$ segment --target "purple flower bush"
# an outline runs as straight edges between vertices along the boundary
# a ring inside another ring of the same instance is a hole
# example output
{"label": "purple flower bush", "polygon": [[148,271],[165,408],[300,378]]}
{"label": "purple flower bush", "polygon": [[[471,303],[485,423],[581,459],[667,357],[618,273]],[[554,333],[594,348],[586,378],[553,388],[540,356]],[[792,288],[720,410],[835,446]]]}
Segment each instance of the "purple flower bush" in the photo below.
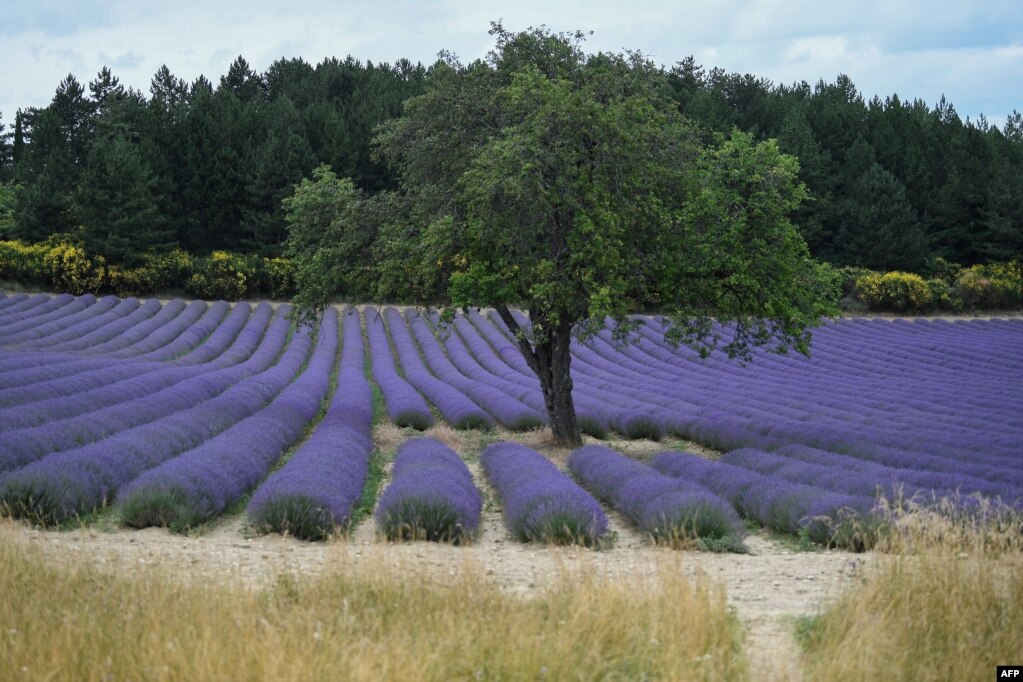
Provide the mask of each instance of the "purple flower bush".
{"label": "purple flower bush", "polygon": [[[247,508],[250,521],[258,531],[286,533],[303,539],[318,540],[347,529],[366,482],[371,451],[372,393],[364,374],[364,353],[359,312],[349,307],[343,318],[343,340],[337,385],[329,410],[310,437],[292,456],[285,466],[270,476],[255,492]],[[325,314],[324,324],[331,323]]]}
{"label": "purple flower bush", "polygon": [[[5,474],[0,460],[0,509],[6,514],[48,525],[56,524],[86,513],[109,502],[120,488],[143,472],[207,441],[259,410],[276,397],[293,379],[307,357],[311,341],[309,334],[296,334],[283,353],[289,326],[287,318],[288,306],[282,306],[256,351],[226,390],[216,384],[221,378],[214,373],[191,380],[213,382],[213,397],[199,401],[191,398],[191,406],[93,443],[50,455],[28,465]],[[244,373],[261,366],[269,368],[251,376]],[[190,391],[199,390],[200,386],[191,386]]]}
{"label": "purple flower bush", "polygon": [[44,324],[31,325],[22,331],[0,338],[0,343],[7,346],[32,342],[33,348],[41,347],[52,336],[74,328],[80,324],[90,324],[94,319],[99,318],[111,310],[121,302],[115,296],[107,296],[99,299],[89,296],[90,303],[85,307],[68,315],[62,315]]}
{"label": "purple flower bush", "polygon": [[598,502],[541,454],[525,446],[510,442],[500,442],[486,447],[481,456],[481,463],[489,479],[497,490],[503,502],[505,519],[512,533],[521,540],[558,544],[595,544],[606,534],[608,526],[607,518]]}
{"label": "purple flower bush", "polygon": [[[472,399],[494,417],[496,421],[507,428],[517,431],[533,430],[546,424],[546,416],[517,398],[495,387],[490,383],[472,379],[460,372],[441,346],[428,326],[413,310],[407,310],[406,315],[409,322],[409,327],[423,352],[426,363],[437,378],[456,388]],[[464,361],[469,362],[468,354],[463,346],[453,345],[448,348],[457,354],[462,353]]]}
{"label": "purple flower bush", "polygon": [[[27,428],[11,430],[0,446],[0,472],[16,468],[51,453],[56,453],[76,446],[100,441],[113,435],[194,406],[226,391],[246,377],[265,370],[274,362],[284,344],[287,325],[286,309],[278,313],[277,330],[263,338],[263,332],[270,309],[268,305],[261,310],[266,314],[252,317],[252,323],[236,336],[233,345],[217,359],[231,364],[222,368],[208,367],[185,380],[154,392],[117,403],[104,408]],[[261,340],[267,341],[258,354],[251,352]],[[56,405],[49,403],[42,407],[57,410],[61,409],[59,399]],[[171,378],[181,378],[178,372]]]}
{"label": "purple flower bush", "polygon": [[427,402],[415,387],[398,374],[390,348],[387,332],[381,319],[375,308],[368,306],[364,313],[369,344],[373,377],[382,393],[390,420],[398,426],[410,426],[418,430],[423,430],[433,425],[434,421]]}
{"label": "purple flower bush", "polygon": [[[304,371],[292,382],[296,370],[278,363],[280,382],[268,404],[235,423],[208,441],[147,471],[122,489],[117,496],[123,524],[134,527],[161,525],[180,530],[191,528],[217,515],[256,485],[285,450],[296,442],[316,415],[329,389],[329,378],[336,359],[338,340],[336,315],[330,307],[319,332],[315,349]],[[296,331],[293,342],[308,347],[310,328],[305,325]]]}
{"label": "purple flower bush", "polygon": [[875,513],[875,503],[872,498],[832,492],[813,486],[795,483],[721,462],[708,460],[688,453],[668,451],[659,454],[650,462],[653,468],[665,474],[703,486],[730,502],[740,514],[778,532],[793,534],[806,533],[812,541],[826,545],[863,549],[875,539],[879,520]]}
{"label": "purple flower bush", "polygon": [[407,441],[400,446],[393,465],[391,482],[380,497],[376,512],[377,525],[389,540],[424,540],[460,543],[471,540],[477,531],[482,504],[481,497],[465,464],[455,452],[438,440],[430,438],[420,438]]}
{"label": "purple flower bush", "polygon": [[384,314],[394,348],[408,381],[433,403],[451,425],[459,429],[469,429],[473,428],[490,429],[494,424],[493,418],[461,391],[434,376],[425,365],[401,315],[392,308],[388,308]]}
{"label": "purple flower bush", "polygon": [[620,512],[657,542],[664,542],[678,546],[700,539],[724,541],[727,546],[737,547],[745,533],[742,522],[730,503],[700,485],[668,476],[604,446],[592,445],[577,449],[569,457],[568,466],[571,473],[585,487]]}

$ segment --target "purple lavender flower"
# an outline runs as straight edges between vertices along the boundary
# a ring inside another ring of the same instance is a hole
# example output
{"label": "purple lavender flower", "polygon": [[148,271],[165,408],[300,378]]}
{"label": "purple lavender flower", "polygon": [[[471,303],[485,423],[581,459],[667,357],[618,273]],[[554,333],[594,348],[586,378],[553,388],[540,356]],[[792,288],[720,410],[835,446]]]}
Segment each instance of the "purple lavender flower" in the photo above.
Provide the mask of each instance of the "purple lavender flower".
{"label": "purple lavender flower", "polygon": [[376,513],[378,525],[388,539],[464,542],[475,535],[483,502],[468,469],[455,452],[436,439],[422,438],[406,441],[398,450],[392,471],[392,481],[380,498]]}

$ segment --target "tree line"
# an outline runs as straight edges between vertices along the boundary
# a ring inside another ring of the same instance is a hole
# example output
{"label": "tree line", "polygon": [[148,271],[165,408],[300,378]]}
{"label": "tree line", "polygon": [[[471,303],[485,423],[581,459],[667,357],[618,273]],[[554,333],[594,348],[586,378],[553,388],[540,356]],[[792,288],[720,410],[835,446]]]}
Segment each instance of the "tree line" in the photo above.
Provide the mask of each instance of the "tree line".
{"label": "tree line", "polygon": [[[399,172],[376,157],[371,142],[376,127],[401,115],[403,102],[418,94],[444,61],[428,66],[402,59],[393,64],[329,59],[314,66],[301,59],[279,59],[259,74],[239,55],[216,85],[203,76],[188,84],[163,67],[152,78],[148,95],[123,85],[107,67],[85,86],[72,74],[59,83],[49,106],[16,111],[13,123],[0,120],[0,237],[39,242],[56,233],[78,232],[89,250],[125,266],[139,263],[145,254],[177,246],[200,255],[221,248],[273,257],[283,253],[287,232],[281,203],[313,169],[324,164],[368,195],[397,188]],[[737,129],[751,133],[756,141],[775,137],[781,151],[799,158],[799,178],[810,192],[793,219],[815,257],[837,264],[928,273],[936,257],[966,265],[1011,259],[1023,252],[1023,116],[1014,111],[1001,129],[984,120],[963,120],[944,98],[934,106],[893,95],[866,101],[849,78],[841,75],[833,82],[776,84],[759,77],[704,68],[691,57],[658,72],[680,113],[697,125],[705,139]]]}

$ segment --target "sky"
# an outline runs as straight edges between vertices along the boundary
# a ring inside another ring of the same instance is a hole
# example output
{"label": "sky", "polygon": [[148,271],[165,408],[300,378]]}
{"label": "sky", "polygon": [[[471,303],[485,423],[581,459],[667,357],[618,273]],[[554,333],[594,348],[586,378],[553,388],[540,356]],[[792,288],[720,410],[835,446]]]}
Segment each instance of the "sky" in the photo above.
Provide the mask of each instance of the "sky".
{"label": "sky", "polygon": [[85,86],[105,64],[125,83],[148,94],[151,77],[162,64],[189,83],[202,73],[215,84],[239,54],[257,71],[264,71],[275,59],[300,57],[313,64],[332,56],[391,63],[402,57],[430,65],[442,49],[456,53],[465,63],[482,56],[494,45],[487,29],[497,19],[511,32],[542,24],[555,31],[593,31],[586,43],[587,52],[639,50],[655,62],[669,67],[690,54],[708,70],[716,65],[730,72],[750,73],[777,83],[832,81],[842,72],[850,77],[866,100],[896,94],[903,99],[922,99],[932,107],[944,95],[963,118],[983,115],[999,127],[1013,110],[1023,111],[1023,0],[835,0],[632,0],[625,2],[598,0],[491,2],[487,0],[400,1],[396,2],[216,0],[124,0],[30,1],[0,0],[0,121],[12,126],[16,109],[48,104],[60,80],[71,72]]}

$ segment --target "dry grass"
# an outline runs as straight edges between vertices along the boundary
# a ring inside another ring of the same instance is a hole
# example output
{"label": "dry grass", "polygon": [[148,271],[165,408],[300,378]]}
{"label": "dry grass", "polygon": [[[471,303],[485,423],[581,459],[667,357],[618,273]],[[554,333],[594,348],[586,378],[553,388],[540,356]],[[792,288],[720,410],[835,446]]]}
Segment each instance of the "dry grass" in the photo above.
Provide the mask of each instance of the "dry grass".
{"label": "dry grass", "polygon": [[86,563],[48,564],[26,542],[0,542],[0,607],[4,629],[0,636],[0,668],[9,679],[86,680],[237,680],[602,679],[742,679],[748,676],[739,623],[726,607],[723,593],[666,569],[650,580],[617,584],[594,573],[564,577],[529,600],[504,593],[473,566],[456,567],[443,582],[417,575],[412,566],[400,566],[384,551],[371,567],[338,566],[325,578],[280,577],[274,587],[260,591],[222,582],[186,583],[170,567],[147,569],[128,576],[108,573]]}
{"label": "dry grass", "polygon": [[982,527],[976,523],[977,514],[957,515],[949,510],[915,509],[897,516],[894,531],[882,539],[873,571],[854,578],[854,585],[808,629],[804,663],[808,680],[960,680],[993,678],[996,665],[1023,662],[1023,526],[1018,515],[1004,518],[1003,523]]}

